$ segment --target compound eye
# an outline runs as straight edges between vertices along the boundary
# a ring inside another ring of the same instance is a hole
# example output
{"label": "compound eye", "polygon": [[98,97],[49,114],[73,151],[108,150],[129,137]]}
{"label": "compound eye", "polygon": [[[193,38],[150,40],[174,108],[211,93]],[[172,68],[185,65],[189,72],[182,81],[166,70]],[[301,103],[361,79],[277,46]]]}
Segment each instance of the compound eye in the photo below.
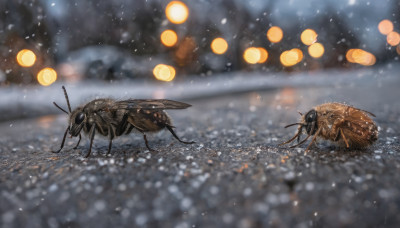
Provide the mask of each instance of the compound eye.
{"label": "compound eye", "polygon": [[75,119],[75,123],[77,124],[81,124],[85,118],[85,114],[82,112],[78,114]]}
{"label": "compound eye", "polygon": [[316,111],[314,110],[312,110],[308,112],[306,116],[306,122],[311,122],[316,121],[317,115]]}

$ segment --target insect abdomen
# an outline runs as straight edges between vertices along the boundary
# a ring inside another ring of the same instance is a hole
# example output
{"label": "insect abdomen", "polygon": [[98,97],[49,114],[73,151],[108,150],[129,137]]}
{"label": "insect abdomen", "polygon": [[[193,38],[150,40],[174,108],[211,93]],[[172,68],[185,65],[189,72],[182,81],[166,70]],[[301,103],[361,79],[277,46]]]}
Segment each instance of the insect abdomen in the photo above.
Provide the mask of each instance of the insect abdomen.
{"label": "insect abdomen", "polygon": [[132,124],[135,128],[144,132],[151,132],[158,131],[162,129],[168,125],[171,126],[171,122],[170,119],[167,114],[163,111],[162,111],[141,110],[137,112],[133,112],[129,114],[128,122]]}
{"label": "insect abdomen", "polygon": [[344,124],[345,127],[343,129],[345,135],[348,140],[351,147],[358,148],[363,148],[368,146],[372,144],[377,140],[378,136],[378,131],[376,125],[372,122],[366,122],[366,124],[363,124],[353,123],[347,120]]}

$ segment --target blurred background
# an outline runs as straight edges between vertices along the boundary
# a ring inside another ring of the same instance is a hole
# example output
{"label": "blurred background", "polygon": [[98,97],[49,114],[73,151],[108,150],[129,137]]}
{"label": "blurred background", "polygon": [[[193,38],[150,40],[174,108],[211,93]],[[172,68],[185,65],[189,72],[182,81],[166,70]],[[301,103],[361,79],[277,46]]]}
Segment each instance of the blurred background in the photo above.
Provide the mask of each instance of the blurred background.
{"label": "blurred background", "polygon": [[[399,227],[400,221],[400,143],[398,138],[400,130],[400,63],[400,0],[198,0],[186,1],[150,0],[0,0],[0,227],[181,227],[367,227]],[[106,156],[108,139],[95,140],[90,159],[83,158],[89,147],[88,137],[84,137],[78,149],[72,150],[78,139],[67,139],[64,149],[58,154],[49,153],[60,148],[69,117],[53,106],[53,100],[67,110],[62,85],[66,87],[72,108],[96,98],[162,98],[182,101],[194,105],[186,110],[168,110],[181,140],[198,142],[190,146],[178,143],[168,131],[149,135],[150,146],[158,152],[148,152],[140,132],[113,140],[112,156]],[[304,154],[308,142],[295,149],[277,146],[295,135],[296,128],[283,128],[299,119],[298,111],[305,113],[313,107],[326,102],[342,102],[373,113],[379,129],[379,138],[375,145],[365,151],[346,151],[323,148]]]}
{"label": "blurred background", "polygon": [[319,71],[334,68],[342,69],[367,68],[398,61],[400,50],[399,20],[400,4],[397,0],[370,1],[366,0],[293,0],[289,1],[257,0],[246,1],[236,0],[202,1],[120,0],[99,1],[41,0],[6,0],[0,2],[0,56],[0,88],[12,85],[34,85],[49,86],[56,82],[77,82],[89,80],[100,80],[109,81],[138,79],[153,82],[158,81],[169,82],[190,80],[195,77],[206,77],[210,80],[217,75],[233,72],[259,72],[263,73]]}

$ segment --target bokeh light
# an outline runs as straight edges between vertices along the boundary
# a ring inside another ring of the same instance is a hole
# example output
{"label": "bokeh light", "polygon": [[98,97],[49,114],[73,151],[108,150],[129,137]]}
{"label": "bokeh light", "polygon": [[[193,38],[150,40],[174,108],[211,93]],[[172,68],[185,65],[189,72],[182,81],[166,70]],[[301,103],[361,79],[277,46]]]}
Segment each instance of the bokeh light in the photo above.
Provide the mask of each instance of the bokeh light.
{"label": "bokeh light", "polygon": [[161,39],[161,41],[165,46],[170,47],[174,46],[177,43],[178,37],[174,30],[166,30],[162,32],[160,37]]}
{"label": "bokeh light", "polygon": [[266,49],[261,47],[256,48],[259,50],[260,54],[260,58],[257,63],[263,63],[267,61],[268,57],[268,53]]}
{"label": "bokeh light", "polygon": [[227,51],[228,47],[228,44],[225,39],[221,38],[217,38],[212,41],[211,46],[212,51],[216,54],[223,54]]}
{"label": "bokeh light", "polygon": [[376,62],[376,58],[373,54],[368,52],[361,49],[349,49],[346,54],[346,58],[349,62],[353,63],[357,63],[361,65],[368,66],[374,65]]}
{"label": "bokeh light", "polygon": [[175,24],[181,24],[185,22],[187,20],[189,13],[188,7],[183,3],[180,1],[171,1],[167,6],[165,11],[167,19],[171,22]]}
{"label": "bokeh light", "polygon": [[32,66],[35,62],[36,60],[36,56],[33,51],[26,49],[22,49],[24,50],[19,51],[16,57],[16,59],[19,65],[23,67],[28,67]]}
{"label": "bokeh light", "polygon": [[39,83],[40,84],[44,86],[48,86],[55,82],[57,79],[57,72],[52,68],[48,68],[50,67],[46,68],[45,68],[39,71],[37,75],[37,79]]}
{"label": "bokeh light", "polygon": [[320,43],[314,43],[308,47],[308,51],[310,56],[314,58],[320,58],[324,53],[324,46]]}
{"label": "bokeh light", "polygon": [[251,64],[255,64],[258,63],[261,58],[261,53],[259,49],[255,47],[248,47],[244,52],[243,57],[246,62]]}
{"label": "bokeh light", "polygon": [[393,31],[391,32],[387,35],[387,43],[392,46],[397,46],[400,42],[400,37],[399,33]]}
{"label": "bokeh light", "polygon": [[299,49],[295,48],[287,51],[284,51],[280,56],[280,60],[283,66],[287,67],[289,66],[293,66],[300,62],[301,61],[303,57],[303,53]]}
{"label": "bokeh light", "polygon": [[155,66],[153,70],[153,74],[157,80],[164,81],[172,81],[175,77],[176,72],[174,68],[174,67],[167,65],[163,64],[159,64]]}
{"label": "bokeh light", "polygon": [[273,43],[277,43],[281,41],[283,37],[283,32],[281,28],[277,26],[272,26],[267,32],[267,37],[269,41]]}
{"label": "bokeh light", "polygon": [[386,20],[382,20],[378,25],[378,29],[380,33],[384,35],[388,35],[389,33],[393,31],[393,24],[390,20],[384,19]]}
{"label": "bokeh light", "polygon": [[298,57],[297,63],[302,61],[303,57],[303,53],[300,49],[296,48],[295,48],[290,51],[292,51],[297,53]]}
{"label": "bokeh light", "polygon": [[310,29],[307,29],[302,32],[300,37],[302,42],[306,45],[310,45],[316,42],[317,40],[317,36],[318,36],[316,32],[314,30]]}

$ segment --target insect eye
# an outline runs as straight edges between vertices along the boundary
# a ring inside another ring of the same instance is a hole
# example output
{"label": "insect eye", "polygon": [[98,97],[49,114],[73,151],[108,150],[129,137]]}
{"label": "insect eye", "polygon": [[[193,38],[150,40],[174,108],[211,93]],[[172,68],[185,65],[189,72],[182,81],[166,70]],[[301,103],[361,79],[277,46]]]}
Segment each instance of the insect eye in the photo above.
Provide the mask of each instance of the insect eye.
{"label": "insect eye", "polygon": [[317,115],[316,111],[314,110],[309,111],[306,115],[306,122],[311,122],[316,121]]}
{"label": "insect eye", "polygon": [[82,123],[85,118],[85,114],[82,112],[78,114],[75,119],[75,123],[78,124]]}

